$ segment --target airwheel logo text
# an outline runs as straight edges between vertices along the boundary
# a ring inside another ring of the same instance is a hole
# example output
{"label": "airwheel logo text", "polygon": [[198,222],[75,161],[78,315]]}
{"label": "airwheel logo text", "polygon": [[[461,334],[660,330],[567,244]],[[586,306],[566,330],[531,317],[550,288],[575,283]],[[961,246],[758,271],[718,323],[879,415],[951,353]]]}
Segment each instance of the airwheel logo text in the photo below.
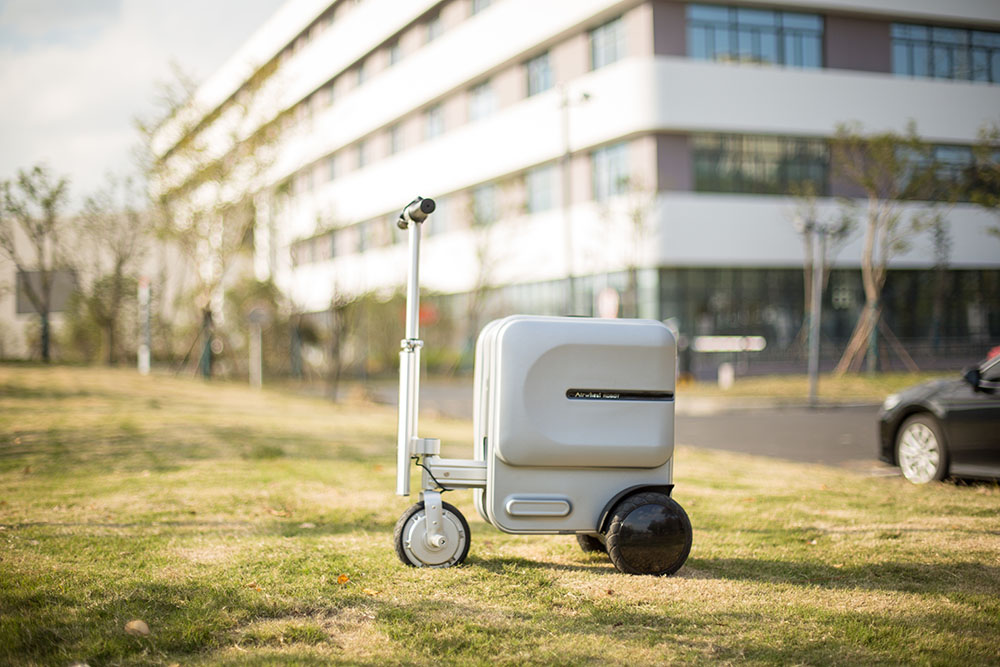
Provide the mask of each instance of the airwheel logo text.
{"label": "airwheel logo text", "polygon": [[627,401],[672,401],[674,396],[671,391],[647,390],[620,390],[598,389],[583,389],[571,388],[566,391],[566,397],[571,400]]}

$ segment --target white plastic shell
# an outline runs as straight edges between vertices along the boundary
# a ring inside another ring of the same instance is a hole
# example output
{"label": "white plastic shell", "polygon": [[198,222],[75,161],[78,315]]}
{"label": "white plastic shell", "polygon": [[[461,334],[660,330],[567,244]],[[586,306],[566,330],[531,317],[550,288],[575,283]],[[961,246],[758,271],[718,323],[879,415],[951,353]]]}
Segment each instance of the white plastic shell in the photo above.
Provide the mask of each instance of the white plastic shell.
{"label": "white plastic shell", "polygon": [[476,354],[474,406],[475,458],[488,464],[486,489],[475,491],[476,507],[483,518],[501,530],[514,533],[593,532],[606,504],[626,489],[671,484],[672,472],[676,346],[669,328],[656,321],[513,316],[489,323],[480,333]]}

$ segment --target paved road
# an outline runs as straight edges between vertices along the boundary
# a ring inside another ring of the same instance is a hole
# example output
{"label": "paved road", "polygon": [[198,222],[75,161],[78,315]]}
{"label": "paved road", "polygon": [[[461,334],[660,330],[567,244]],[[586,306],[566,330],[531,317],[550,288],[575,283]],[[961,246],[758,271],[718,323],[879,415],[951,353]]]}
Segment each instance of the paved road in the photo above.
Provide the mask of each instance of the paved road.
{"label": "paved road", "polygon": [[802,407],[791,407],[726,411],[710,415],[678,415],[676,421],[676,439],[679,444],[783,458],[796,461],[870,469],[877,466],[876,406],[828,407],[813,409]]}

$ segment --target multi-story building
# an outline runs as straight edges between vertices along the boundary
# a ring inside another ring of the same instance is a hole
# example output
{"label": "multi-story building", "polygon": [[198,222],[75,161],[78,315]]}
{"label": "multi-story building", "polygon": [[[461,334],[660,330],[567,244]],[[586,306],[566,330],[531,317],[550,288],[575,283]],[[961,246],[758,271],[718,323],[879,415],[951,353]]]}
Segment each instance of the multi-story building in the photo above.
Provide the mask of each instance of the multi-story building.
{"label": "multi-story building", "polygon": [[[840,123],[859,123],[866,132],[905,131],[911,121],[948,173],[968,166],[980,127],[1000,120],[1000,6],[991,0],[916,1],[908,0],[734,0],[728,3],[625,0],[289,0],[196,94],[197,107],[212,121],[260,65],[276,65],[270,103],[291,113],[256,208],[255,271],[276,281],[306,313],[324,311],[336,296],[393,290],[404,283],[407,256],[394,219],[415,194],[436,198],[438,210],[425,226],[422,283],[458,313],[484,298],[496,312],[591,313],[607,287],[636,294],[634,311],[643,317],[676,318],[683,333],[764,334],[773,350],[789,346],[802,323],[803,241],[793,221],[803,208],[795,194],[812,189],[819,218],[836,216],[841,199],[862,193],[832,171],[830,141]],[[948,243],[935,246],[929,233],[915,234],[893,261],[883,303],[886,319],[901,339],[960,339],[982,346],[1000,335],[1000,239],[987,233],[998,217],[969,203],[906,202],[905,212],[936,207],[945,217]],[[826,300],[825,335],[845,341],[864,300],[860,279],[861,233],[839,251]],[[165,154],[179,135],[166,124],[160,148]],[[937,289],[949,295],[934,313]]]}

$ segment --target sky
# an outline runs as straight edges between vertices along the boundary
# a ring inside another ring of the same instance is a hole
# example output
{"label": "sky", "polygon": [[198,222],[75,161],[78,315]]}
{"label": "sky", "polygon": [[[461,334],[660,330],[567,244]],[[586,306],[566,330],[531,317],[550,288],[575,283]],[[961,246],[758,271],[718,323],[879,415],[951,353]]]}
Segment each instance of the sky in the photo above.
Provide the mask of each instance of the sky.
{"label": "sky", "polygon": [[120,177],[136,174],[133,152],[140,139],[133,120],[152,117],[157,109],[155,101],[159,84],[171,81],[173,62],[199,82],[208,77],[277,10],[284,0],[0,0],[0,181],[15,178],[16,172],[42,162],[71,181],[71,208],[78,208],[84,197],[105,185],[108,173]]}

